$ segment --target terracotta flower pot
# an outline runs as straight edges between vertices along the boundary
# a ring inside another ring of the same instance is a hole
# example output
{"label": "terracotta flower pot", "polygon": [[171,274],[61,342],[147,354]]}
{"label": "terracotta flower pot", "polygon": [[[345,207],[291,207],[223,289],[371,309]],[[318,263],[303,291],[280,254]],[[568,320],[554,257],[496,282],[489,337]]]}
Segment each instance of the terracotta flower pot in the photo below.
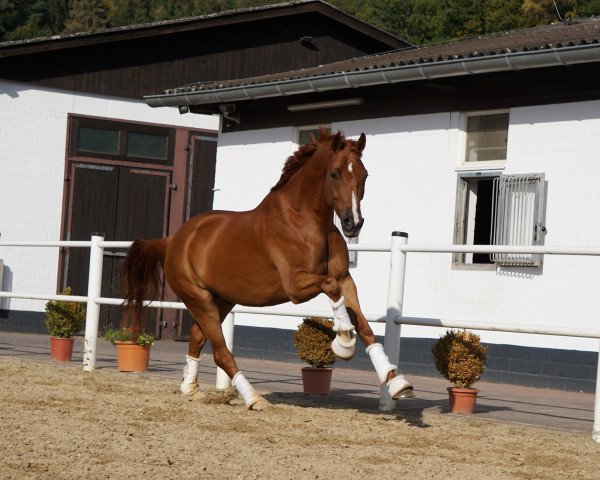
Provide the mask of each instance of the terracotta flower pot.
{"label": "terracotta flower pot", "polygon": [[476,404],[476,397],[480,390],[474,389],[464,389],[452,387],[448,387],[449,398],[451,411],[452,413],[463,414],[470,414],[474,413]]}
{"label": "terracotta flower pot", "polygon": [[330,391],[331,381],[333,368],[327,367],[318,368],[312,367],[304,367],[301,369],[302,374],[304,393],[311,395],[327,395]]}
{"label": "terracotta flower pot", "polygon": [[50,354],[52,360],[57,361],[67,362],[71,361],[73,349],[74,342],[74,338],[70,338],[50,337]]}
{"label": "terracotta flower pot", "polygon": [[119,371],[132,372],[144,371],[148,369],[149,364],[150,350],[151,346],[142,346],[135,344],[132,342],[115,342],[117,353],[117,362]]}

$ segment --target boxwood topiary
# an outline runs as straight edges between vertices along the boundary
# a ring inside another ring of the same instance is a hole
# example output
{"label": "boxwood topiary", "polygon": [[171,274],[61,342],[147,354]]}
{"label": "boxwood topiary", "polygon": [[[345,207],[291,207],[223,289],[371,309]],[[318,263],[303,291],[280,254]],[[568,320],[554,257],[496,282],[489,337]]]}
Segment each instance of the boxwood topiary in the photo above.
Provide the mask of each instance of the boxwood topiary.
{"label": "boxwood topiary", "polygon": [[480,343],[480,337],[472,332],[465,330],[456,331],[454,330],[449,330],[441,338],[436,341],[432,348],[432,352],[436,368],[446,379],[450,381],[453,387],[466,389],[471,388],[473,384],[480,380],[480,376],[485,372],[487,357],[487,348]]}
{"label": "boxwood topiary", "polygon": [[319,317],[306,317],[294,335],[293,342],[297,349],[299,358],[313,367],[319,368],[329,366],[333,364],[336,358],[331,348],[331,343],[336,335],[332,328],[334,323],[327,319]]}
{"label": "boxwood topiary", "polygon": [[[54,337],[65,338],[70,338],[74,335],[80,332],[85,322],[86,314],[86,307],[84,303],[62,300],[55,300],[46,302],[46,314],[45,325],[50,335]],[[71,295],[71,288],[67,287],[61,294],[67,296]]]}

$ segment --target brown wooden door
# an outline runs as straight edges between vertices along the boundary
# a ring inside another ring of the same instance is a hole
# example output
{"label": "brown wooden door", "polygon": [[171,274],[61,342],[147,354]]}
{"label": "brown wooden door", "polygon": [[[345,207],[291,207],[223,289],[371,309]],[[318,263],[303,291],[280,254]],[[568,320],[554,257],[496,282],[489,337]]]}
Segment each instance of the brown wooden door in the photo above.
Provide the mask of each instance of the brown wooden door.
{"label": "brown wooden door", "polygon": [[[190,180],[189,184],[186,220],[196,215],[213,209],[215,175],[217,144],[217,137],[208,137],[195,135],[191,137],[191,155],[188,168],[188,177]],[[182,340],[187,339],[189,334],[189,329],[194,320],[187,310],[185,310],[178,314],[179,318],[177,332],[177,339]]]}
{"label": "brown wooden door", "polygon": [[[103,233],[106,240],[133,240],[137,238],[161,238],[167,234],[171,172],[114,165],[101,165],[73,162],[70,169],[70,189],[66,238],[73,240],[88,240],[93,233]],[[70,249],[63,254],[63,288],[70,285],[74,295],[87,295],[89,249]],[[122,298],[119,287],[120,270],[125,254],[124,250],[105,249],[103,268],[102,297]],[[101,330],[109,325],[118,326],[121,319],[121,307],[101,306],[100,325]],[[148,309],[145,315],[146,328],[158,336],[160,332],[159,310]]]}

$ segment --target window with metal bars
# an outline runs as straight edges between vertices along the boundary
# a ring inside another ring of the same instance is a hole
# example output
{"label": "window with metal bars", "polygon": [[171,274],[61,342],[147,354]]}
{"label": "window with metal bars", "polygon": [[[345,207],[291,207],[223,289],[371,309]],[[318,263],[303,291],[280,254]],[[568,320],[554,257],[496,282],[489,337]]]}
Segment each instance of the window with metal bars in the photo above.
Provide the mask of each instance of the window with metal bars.
{"label": "window with metal bars", "polygon": [[[523,175],[503,175],[494,179],[493,186],[492,221],[490,239],[490,245],[542,245],[545,228],[543,223],[544,213],[544,195],[545,183],[543,174],[527,174]],[[494,253],[489,258],[498,265],[517,266],[540,266],[542,261],[542,254],[528,254]]]}
{"label": "window with metal bars", "polygon": [[[461,172],[458,176],[454,241],[457,245],[535,245],[542,244],[545,229],[543,225],[545,192],[544,174],[502,175],[496,171]],[[457,253],[453,258],[454,265],[483,269],[495,268],[495,265],[518,266],[539,266],[542,260],[541,255],[515,254]]]}

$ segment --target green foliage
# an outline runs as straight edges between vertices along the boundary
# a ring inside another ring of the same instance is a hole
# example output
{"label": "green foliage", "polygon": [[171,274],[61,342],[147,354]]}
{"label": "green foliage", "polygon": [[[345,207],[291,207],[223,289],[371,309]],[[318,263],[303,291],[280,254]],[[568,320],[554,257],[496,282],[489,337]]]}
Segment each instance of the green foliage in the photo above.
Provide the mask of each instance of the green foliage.
{"label": "green foliage", "polygon": [[133,336],[131,331],[127,329],[123,328],[119,329],[109,328],[104,333],[104,338],[113,344],[117,342],[133,342],[141,346],[149,346],[154,344],[154,336],[141,332],[136,335],[135,342],[132,338]]}
{"label": "green foliage", "polygon": [[487,348],[481,345],[479,336],[466,330],[458,331],[448,330],[444,336],[437,340],[432,349],[435,365],[439,372],[457,388],[469,388],[480,379],[481,374],[485,371],[487,355]]}
{"label": "green foliage", "polygon": [[[69,338],[80,332],[84,324],[86,316],[86,307],[83,303],[59,300],[54,301],[50,301],[46,303],[46,315],[45,324],[48,331],[51,336],[63,338]],[[68,286],[60,295],[71,295],[71,290]]]}
{"label": "green foliage", "polygon": [[[454,0],[328,0],[336,8],[414,44],[425,44],[484,34],[552,23],[562,18],[587,17],[600,14],[600,0]],[[43,0],[0,0],[0,41],[15,40],[63,33],[70,33],[211,14],[225,11],[287,2],[287,0]]]}
{"label": "green foliage", "polygon": [[108,13],[109,9],[106,1],[101,0],[69,0],[69,7],[68,18],[65,24],[64,33],[72,33],[90,31],[102,29],[109,26]]}
{"label": "green foliage", "polygon": [[303,319],[303,322],[295,333],[292,341],[298,350],[298,355],[301,360],[316,368],[325,367],[333,364],[336,358],[331,348],[331,343],[336,335],[332,328],[333,324],[330,320],[318,317],[308,317]]}

